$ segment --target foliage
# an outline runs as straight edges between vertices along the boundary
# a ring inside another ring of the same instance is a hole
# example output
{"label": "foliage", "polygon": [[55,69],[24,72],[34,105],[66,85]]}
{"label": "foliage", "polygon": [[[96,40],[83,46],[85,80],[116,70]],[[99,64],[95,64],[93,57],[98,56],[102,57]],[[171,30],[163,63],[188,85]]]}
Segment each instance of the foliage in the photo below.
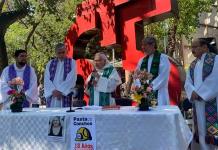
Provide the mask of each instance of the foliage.
{"label": "foliage", "polygon": [[[30,63],[35,67],[37,71],[40,76],[40,81],[43,74],[43,72],[46,64],[50,58],[54,56],[54,47],[58,42],[63,42],[67,32],[70,26],[74,20],[76,5],[83,0],[28,0],[30,12],[26,18],[12,25],[9,29],[6,34],[6,41],[7,49],[9,56],[9,62],[13,62],[12,55],[15,50],[19,48],[26,49],[28,52],[30,57],[29,58]],[[26,0],[16,0],[14,7],[20,7],[22,3],[19,2],[23,2]]]}
{"label": "foliage", "polygon": [[[187,38],[190,38],[190,34],[196,31],[196,28],[199,27],[199,13],[206,12],[210,12],[212,7],[212,5],[216,2],[213,0],[179,0],[179,10],[178,27],[177,32],[179,36],[183,35]],[[172,26],[172,21],[169,22],[171,23],[170,25]]]}
{"label": "foliage", "polygon": [[[7,11],[11,10],[20,9],[24,7],[28,2],[29,7],[27,8],[30,10],[28,16],[24,19],[12,25],[7,31],[6,36],[6,40],[7,50],[9,57],[9,62],[13,62],[12,55],[14,50],[20,48],[27,49],[30,55],[30,60],[31,64],[35,67],[39,75],[41,76],[44,70],[46,62],[55,54],[53,50],[56,43],[63,42],[66,34],[72,22],[75,21],[75,9],[77,4],[82,2],[82,0],[6,0],[6,4],[3,8],[3,11]],[[159,22],[153,23],[149,25],[145,26],[145,35],[152,34],[157,35],[159,43],[159,47],[162,51],[166,45],[163,45],[164,41],[162,40],[170,40],[170,31],[176,26],[176,31],[174,32],[177,42],[184,36],[189,39],[191,38],[191,35],[196,29],[199,25],[199,13],[204,12],[210,11],[211,7],[215,0],[177,0],[178,2],[179,15],[169,19]],[[89,51],[92,49],[96,49],[92,47],[93,43],[96,43],[94,38],[93,40],[95,42],[90,42],[87,47],[85,51]]]}
{"label": "foliage", "polygon": [[164,49],[163,40],[166,39],[170,40],[169,32],[170,32],[175,28],[176,30],[174,34],[177,41],[178,42],[180,41],[182,36],[183,36],[189,40],[192,38],[191,36],[196,30],[199,26],[199,14],[203,12],[210,12],[212,7],[211,7],[214,3],[216,1],[212,0],[177,0],[178,2],[178,16],[173,16],[175,17],[171,18],[145,26],[145,34],[147,35],[151,34],[156,35],[159,40],[160,40],[159,45],[160,49]]}

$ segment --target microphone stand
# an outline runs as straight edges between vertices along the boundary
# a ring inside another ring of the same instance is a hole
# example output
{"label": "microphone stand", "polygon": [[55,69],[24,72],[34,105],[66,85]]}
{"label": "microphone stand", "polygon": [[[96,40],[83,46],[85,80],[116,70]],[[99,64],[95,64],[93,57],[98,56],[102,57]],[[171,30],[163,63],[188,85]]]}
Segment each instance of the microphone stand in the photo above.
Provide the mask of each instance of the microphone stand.
{"label": "microphone stand", "polygon": [[72,109],[72,102],[73,92],[72,92],[69,94],[68,95],[70,98],[70,109],[65,112],[74,112],[76,111]]}

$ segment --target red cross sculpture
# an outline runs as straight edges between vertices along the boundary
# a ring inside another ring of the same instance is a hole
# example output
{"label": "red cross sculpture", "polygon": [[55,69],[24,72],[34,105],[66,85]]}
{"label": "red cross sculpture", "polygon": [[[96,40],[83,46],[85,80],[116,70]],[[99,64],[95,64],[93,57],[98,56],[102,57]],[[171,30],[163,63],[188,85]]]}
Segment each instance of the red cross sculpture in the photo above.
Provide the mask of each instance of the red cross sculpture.
{"label": "red cross sculpture", "polygon": [[[72,25],[69,30],[68,34],[65,41],[68,49],[68,56],[71,57],[83,50],[85,46],[84,41],[90,39],[92,34],[86,35],[86,32],[97,33],[93,31],[100,31],[101,38],[100,42],[101,46],[105,46],[120,45],[122,48],[122,57],[123,69],[132,71],[134,70],[139,59],[143,57],[143,53],[139,51],[141,47],[141,41],[144,35],[143,28],[145,22],[149,23],[162,20],[169,17],[175,13],[177,9],[175,0],[86,0],[81,4],[77,6],[77,10],[76,21]],[[78,59],[77,62],[78,72],[86,78],[92,69],[91,65],[84,59]],[[173,78],[173,89],[177,88],[179,93],[173,98],[172,102],[177,103],[178,98],[178,94],[180,95],[181,88],[180,90],[181,85],[174,82],[175,78]],[[178,75],[176,76],[179,80],[179,71],[174,69],[173,73]]]}

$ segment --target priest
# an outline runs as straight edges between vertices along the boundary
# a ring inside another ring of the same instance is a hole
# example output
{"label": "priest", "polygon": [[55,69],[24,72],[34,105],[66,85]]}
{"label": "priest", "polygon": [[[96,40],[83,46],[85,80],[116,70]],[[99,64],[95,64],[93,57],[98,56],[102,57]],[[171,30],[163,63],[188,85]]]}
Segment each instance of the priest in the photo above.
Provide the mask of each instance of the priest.
{"label": "priest", "polygon": [[51,60],[50,60],[46,66],[46,68],[44,78],[44,94],[46,99],[47,105],[47,107],[69,107],[71,103],[70,103],[72,96],[77,77],[76,72],[76,64],[75,60],[68,58],[67,57],[66,48],[64,44],[60,43],[56,45],[55,52],[57,57]]}
{"label": "priest", "polygon": [[154,76],[153,77],[150,81],[151,86],[152,84],[152,89],[155,93],[155,96],[158,101],[158,105],[169,105],[170,103],[169,101],[168,84],[170,69],[170,64],[168,56],[164,54],[159,52],[157,49],[157,42],[155,38],[151,36],[147,37],[145,37],[142,41],[142,49],[146,56],[140,59],[137,65],[136,70],[137,71],[146,71],[152,74]]}
{"label": "priest", "polygon": [[89,96],[89,105],[102,106],[107,106],[115,104],[115,101],[111,94],[116,90],[117,86],[121,84],[122,83],[119,75],[115,68],[110,64],[105,54],[101,52],[100,53],[96,53],[94,59],[94,68],[95,68],[92,73],[91,73],[87,79],[86,84],[87,85],[86,92]]}
{"label": "priest", "polygon": [[35,71],[31,66],[27,64],[27,53],[25,50],[19,49],[20,50],[16,50],[14,55],[15,61],[15,63],[8,66],[4,69],[1,75],[1,90],[0,90],[2,98],[0,102],[3,106],[4,108],[8,108],[10,104],[10,102],[8,92],[11,88],[9,82],[13,79],[17,77],[20,77],[24,82],[23,90],[24,90],[26,96],[26,100],[23,103],[23,107],[30,107],[32,103],[33,104],[37,104],[38,102],[38,98],[37,81],[37,77]]}
{"label": "priest", "polygon": [[205,40],[201,39],[197,39],[192,42],[192,53],[196,59],[192,62],[188,71],[185,84],[185,88],[187,95],[189,99],[193,104],[193,109],[194,129],[195,131],[194,138],[197,144],[193,145],[198,147],[193,149],[206,150],[213,150],[218,149],[218,120],[217,116],[218,92],[218,82],[217,78],[218,72],[218,57],[216,54],[209,52],[208,44]]}

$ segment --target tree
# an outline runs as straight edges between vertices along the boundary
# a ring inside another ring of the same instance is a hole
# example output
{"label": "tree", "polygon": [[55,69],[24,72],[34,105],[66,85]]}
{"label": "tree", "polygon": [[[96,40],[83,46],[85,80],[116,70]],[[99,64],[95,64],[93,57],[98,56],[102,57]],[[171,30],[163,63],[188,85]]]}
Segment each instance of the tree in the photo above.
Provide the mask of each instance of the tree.
{"label": "tree", "polygon": [[6,34],[6,38],[7,50],[10,62],[12,61],[12,57],[13,51],[19,48],[22,48],[27,50],[30,57],[30,61],[31,65],[35,67],[39,76],[39,80],[41,81],[45,65],[52,56],[54,56],[54,48],[56,44],[60,42],[64,42],[65,36],[70,26],[75,20],[75,11],[77,4],[83,0],[28,0],[29,4],[29,10],[31,10],[25,18],[18,22],[17,22],[11,26]]}
{"label": "tree", "polygon": [[24,17],[28,14],[28,9],[27,9],[29,5],[28,2],[24,1],[17,3],[17,9],[9,11],[3,11],[4,5],[6,2],[6,0],[1,0],[0,3],[0,23],[1,21],[0,28],[0,71],[8,64],[8,60],[6,48],[5,41],[5,36],[6,32],[10,25],[11,25],[18,20]]}
{"label": "tree", "polygon": [[[173,57],[175,52],[178,49],[176,44],[181,42],[183,36],[190,40],[191,38],[191,34],[195,32],[199,25],[199,14],[203,12],[210,12],[213,4],[216,1],[212,0],[177,0],[178,2],[178,7],[179,15],[172,18],[167,19],[163,21],[152,24],[145,27],[146,31],[149,31],[145,33],[148,34],[153,34],[157,35],[159,39],[163,39],[164,37],[169,40],[168,41],[166,52],[169,56]],[[163,45],[160,46],[163,48]]]}

